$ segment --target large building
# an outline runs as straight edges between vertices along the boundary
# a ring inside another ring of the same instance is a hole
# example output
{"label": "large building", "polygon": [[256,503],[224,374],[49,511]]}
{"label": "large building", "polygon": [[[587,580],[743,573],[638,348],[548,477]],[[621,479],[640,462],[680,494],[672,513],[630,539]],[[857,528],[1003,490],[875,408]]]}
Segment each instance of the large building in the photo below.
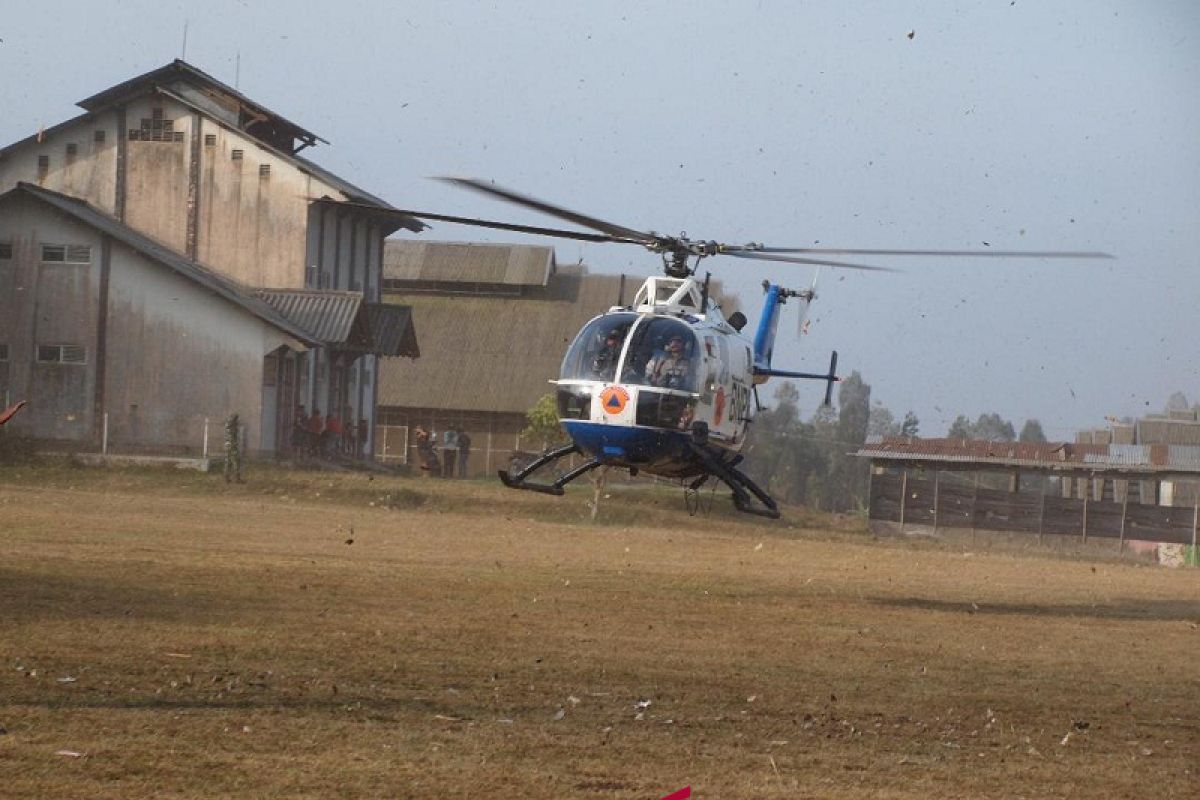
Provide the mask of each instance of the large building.
{"label": "large building", "polygon": [[384,260],[384,300],[411,306],[413,318],[422,336],[422,357],[419,361],[389,360],[382,366],[379,405],[382,428],[376,456],[386,463],[412,463],[416,461],[411,431],[417,424],[440,433],[455,425],[471,436],[470,475],[494,474],[516,450],[541,450],[541,442],[523,442],[519,433],[527,426],[526,414],[542,395],[552,393],[565,349],[588,319],[631,297],[637,285],[626,286],[625,276],[589,274],[583,265],[558,266],[551,247],[388,240]]}
{"label": "large building", "polygon": [[199,451],[205,420],[240,413],[250,449],[274,454],[287,449],[294,410],[299,404],[341,416],[358,453],[372,455],[380,357],[419,355],[409,309],[381,302],[384,238],[402,228],[419,232],[423,225],[299,155],[325,140],[180,60],[79,101],[83,113],[0,150],[0,395],[31,402],[11,427],[27,435],[90,447],[105,440],[114,449]]}

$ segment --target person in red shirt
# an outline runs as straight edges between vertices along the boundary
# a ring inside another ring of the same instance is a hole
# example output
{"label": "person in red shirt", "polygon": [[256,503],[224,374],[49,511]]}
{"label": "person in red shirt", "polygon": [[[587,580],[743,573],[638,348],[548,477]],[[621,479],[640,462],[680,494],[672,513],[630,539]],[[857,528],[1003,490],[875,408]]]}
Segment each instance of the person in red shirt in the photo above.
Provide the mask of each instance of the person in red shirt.
{"label": "person in red shirt", "polygon": [[343,430],[340,418],[334,414],[330,413],[325,417],[324,444],[323,451],[327,457],[337,455],[340,451],[342,434]]}

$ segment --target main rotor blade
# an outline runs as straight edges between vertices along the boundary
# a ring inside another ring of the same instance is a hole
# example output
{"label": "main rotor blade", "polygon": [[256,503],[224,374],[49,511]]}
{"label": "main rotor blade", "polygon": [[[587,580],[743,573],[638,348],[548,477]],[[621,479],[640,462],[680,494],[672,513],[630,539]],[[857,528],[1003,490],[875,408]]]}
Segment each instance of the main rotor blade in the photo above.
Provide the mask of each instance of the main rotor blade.
{"label": "main rotor blade", "polygon": [[657,241],[657,237],[651,234],[622,226],[576,212],[473,178],[438,177],[438,180],[467,188],[502,199],[603,232],[620,240],[637,242],[646,245],[652,245]]}
{"label": "main rotor blade", "polygon": [[739,251],[724,252],[720,254],[741,258],[769,261],[812,265],[873,271],[890,272],[902,272],[894,268],[821,259],[814,259],[779,255],[765,254],[754,251]]}
{"label": "main rotor blade", "polygon": [[1110,259],[1116,258],[1109,253],[1090,251],[1015,251],[993,250],[924,250],[878,249],[816,248],[789,248],[746,246],[731,246],[721,245],[721,252],[727,252],[732,256],[735,252],[782,253],[803,253],[836,255],[923,256],[1041,258]]}
{"label": "main rotor blade", "polygon": [[508,223],[447,215],[421,211],[387,208],[382,208],[371,204],[351,202],[342,202],[337,205],[364,209],[380,215],[448,222],[452,223],[554,237],[601,243],[626,243],[642,245],[640,241],[606,235]]}

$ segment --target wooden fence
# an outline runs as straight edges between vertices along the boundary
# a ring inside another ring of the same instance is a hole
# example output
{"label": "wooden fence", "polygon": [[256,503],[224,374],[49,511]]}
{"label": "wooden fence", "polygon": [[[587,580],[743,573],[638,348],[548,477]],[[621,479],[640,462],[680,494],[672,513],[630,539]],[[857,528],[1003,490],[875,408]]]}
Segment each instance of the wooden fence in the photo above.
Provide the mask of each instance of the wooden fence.
{"label": "wooden fence", "polygon": [[1174,507],[1125,502],[1104,502],[1091,499],[1063,498],[1036,491],[1013,492],[988,488],[933,477],[918,477],[908,472],[873,474],[871,480],[870,520],[939,528],[961,528],[1035,534],[1073,535],[1085,540],[1093,538],[1117,539],[1121,542],[1135,540],[1196,546],[1200,506]]}

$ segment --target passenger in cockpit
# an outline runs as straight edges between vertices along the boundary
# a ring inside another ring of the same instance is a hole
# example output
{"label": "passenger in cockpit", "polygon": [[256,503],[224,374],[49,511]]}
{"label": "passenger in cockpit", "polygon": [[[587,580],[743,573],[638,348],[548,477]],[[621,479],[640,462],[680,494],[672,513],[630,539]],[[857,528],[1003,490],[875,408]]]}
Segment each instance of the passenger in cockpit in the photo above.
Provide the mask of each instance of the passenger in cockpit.
{"label": "passenger in cockpit", "polygon": [[596,376],[604,380],[611,380],[615,377],[615,373],[623,342],[623,333],[620,329],[614,328],[608,332],[603,344],[593,359],[592,364],[592,370]]}
{"label": "passenger in cockpit", "polygon": [[664,353],[656,355],[647,363],[645,373],[647,381],[650,385],[665,388],[686,388],[690,371],[690,363],[684,352],[684,341],[682,335],[673,335],[668,342]]}

